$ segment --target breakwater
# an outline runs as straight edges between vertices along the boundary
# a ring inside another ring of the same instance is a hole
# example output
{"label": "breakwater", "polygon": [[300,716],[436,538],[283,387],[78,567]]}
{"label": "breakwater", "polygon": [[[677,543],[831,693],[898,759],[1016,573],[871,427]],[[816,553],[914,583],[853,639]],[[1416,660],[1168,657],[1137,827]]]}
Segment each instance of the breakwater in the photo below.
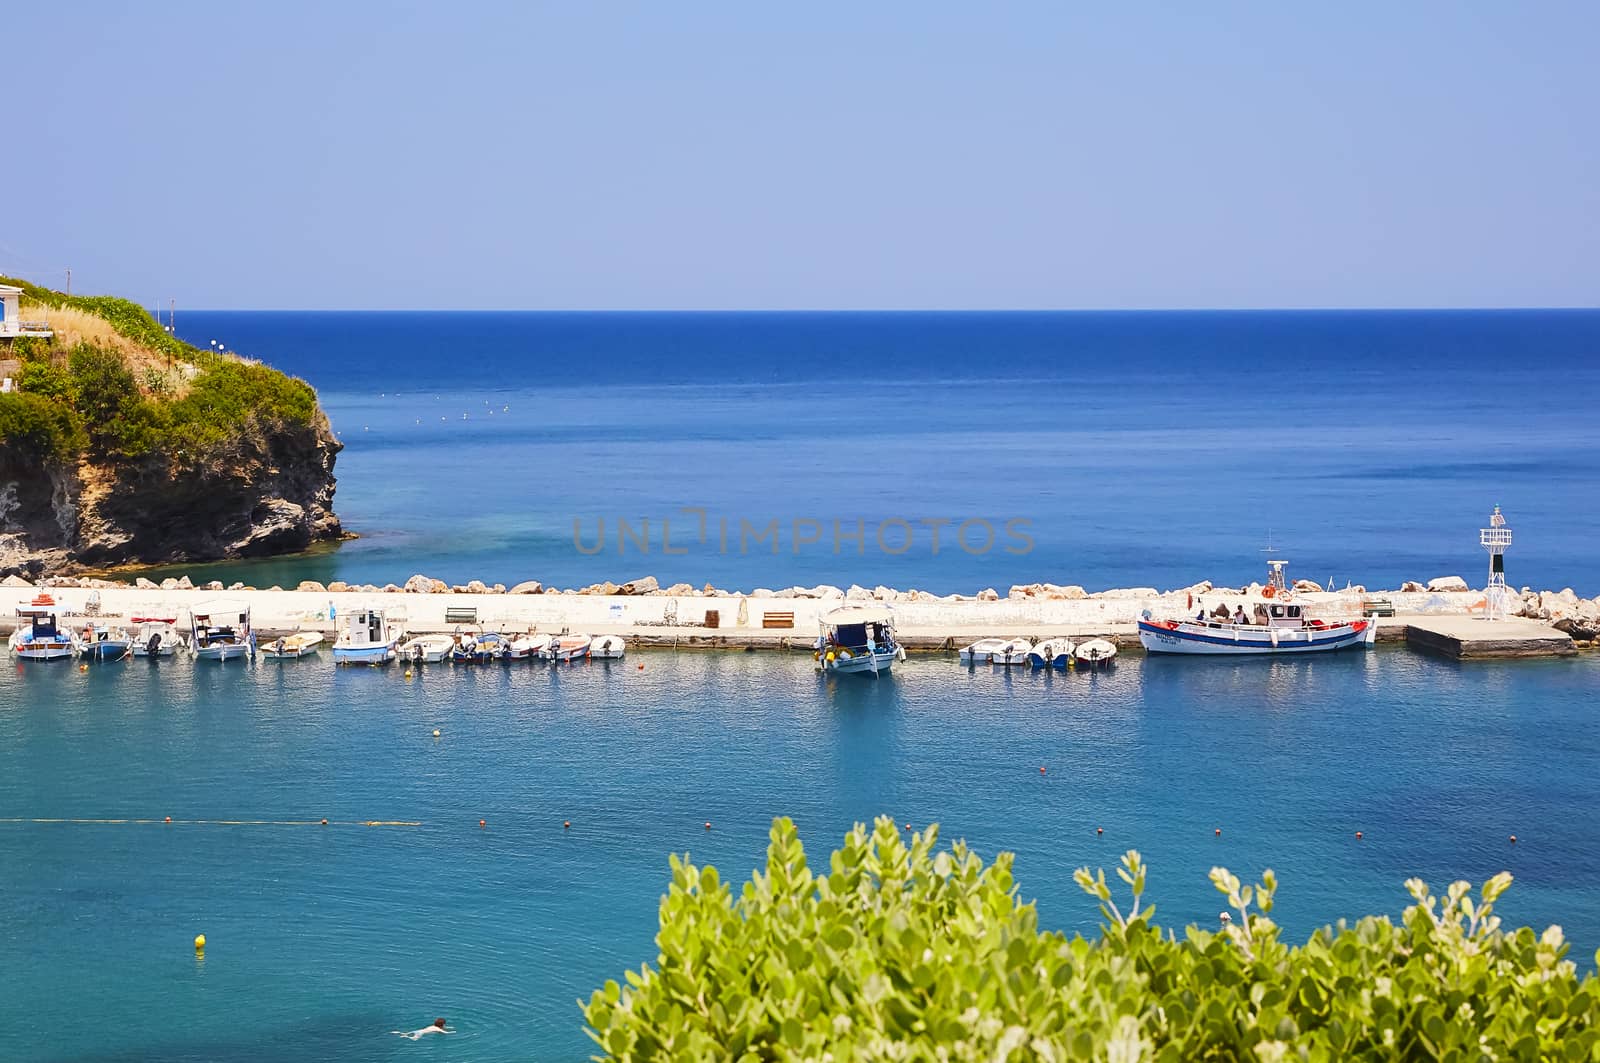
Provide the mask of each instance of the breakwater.
{"label": "breakwater", "polygon": [[[1122,645],[1137,646],[1136,621],[1146,611],[1157,617],[1213,614],[1266,601],[1264,586],[1216,587],[1206,581],[1179,589],[1129,588],[1090,592],[1073,585],[1031,584],[961,596],[865,587],[760,588],[747,592],[681,585],[662,589],[653,578],[560,591],[531,581],[510,588],[474,583],[452,586],[419,574],[402,586],[302,583],[293,589],[211,584],[199,587],[182,578],[132,584],[102,579],[56,578],[34,586],[16,578],[5,581],[19,605],[40,589],[53,594],[66,620],[125,621],[134,616],[186,617],[190,608],[222,596],[249,606],[255,628],[264,634],[303,630],[334,632],[339,614],[370,604],[389,610],[413,633],[446,632],[467,626],[490,630],[619,634],[638,646],[781,649],[810,646],[822,616],[846,604],[878,604],[891,611],[899,639],[908,650],[946,651],[982,637],[1105,637]],[[1305,581],[1294,588],[1295,599],[1312,615],[1331,618],[1378,614],[1380,641],[1402,640],[1411,620],[1482,615],[1484,595],[1453,576],[1376,592],[1357,585],[1330,592]],[[1571,591],[1526,591],[1512,600],[1509,610],[1582,648],[1593,646],[1600,620],[1600,599],[1582,599]]]}

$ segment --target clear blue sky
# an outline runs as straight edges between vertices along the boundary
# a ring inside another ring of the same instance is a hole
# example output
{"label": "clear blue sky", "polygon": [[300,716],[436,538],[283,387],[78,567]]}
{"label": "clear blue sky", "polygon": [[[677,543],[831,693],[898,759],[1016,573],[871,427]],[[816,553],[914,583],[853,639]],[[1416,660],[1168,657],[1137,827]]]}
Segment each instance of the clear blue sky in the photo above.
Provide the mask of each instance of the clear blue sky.
{"label": "clear blue sky", "polygon": [[1596,305],[1600,276],[1600,3],[676,4],[81,3],[10,5],[1,19],[6,132],[0,174],[0,268],[55,282],[71,266],[75,287],[192,308],[1047,308]]}

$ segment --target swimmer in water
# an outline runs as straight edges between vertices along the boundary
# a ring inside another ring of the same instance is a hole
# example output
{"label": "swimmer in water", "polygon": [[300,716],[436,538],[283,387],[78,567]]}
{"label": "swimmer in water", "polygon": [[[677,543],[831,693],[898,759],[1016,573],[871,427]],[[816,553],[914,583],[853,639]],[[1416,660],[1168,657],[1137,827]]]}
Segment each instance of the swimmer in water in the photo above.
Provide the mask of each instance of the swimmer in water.
{"label": "swimmer in water", "polygon": [[437,1017],[432,1024],[419,1030],[409,1032],[405,1031],[390,1031],[392,1033],[415,1041],[428,1034],[446,1034],[454,1032],[446,1029],[446,1019]]}

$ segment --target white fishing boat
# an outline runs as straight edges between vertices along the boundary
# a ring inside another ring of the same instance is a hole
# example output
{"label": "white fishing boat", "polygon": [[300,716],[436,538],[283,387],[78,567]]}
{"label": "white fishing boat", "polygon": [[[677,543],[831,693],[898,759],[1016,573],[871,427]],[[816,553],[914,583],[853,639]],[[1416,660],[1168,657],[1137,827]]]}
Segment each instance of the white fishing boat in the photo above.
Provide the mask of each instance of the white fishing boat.
{"label": "white fishing boat", "polygon": [[136,616],[131,619],[134,629],[132,648],[133,656],[148,657],[170,656],[183,646],[183,639],[176,625],[176,618],[157,618]]}
{"label": "white fishing boat", "polygon": [[1115,644],[1103,638],[1093,638],[1077,645],[1074,649],[1073,654],[1078,668],[1098,669],[1110,666],[1114,663],[1118,650]]}
{"label": "white fishing boat", "polygon": [[819,618],[820,634],[814,646],[816,666],[823,673],[869,673],[875,675],[890,670],[895,660],[905,660],[905,652],[895,639],[891,618],[887,610],[868,607],[845,607],[831,612]]}
{"label": "white fishing boat", "polygon": [[620,659],[625,655],[626,645],[624,639],[617,635],[604,635],[594,638],[590,644],[589,655],[591,659]]}
{"label": "white fishing boat", "polygon": [[452,660],[464,663],[486,663],[503,659],[509,647],[509,641],[498,632],[485,632],[477,633],[463,632],[457,636],[455,646],[451,654]]}
{"label": "white fishing boat", "polygon": [[398,657],[398,648],[404,637],[402,625],[383,608],[368,606],[355,609],[345,619],[345,625],[335,642],[331,652],[337,665],[360,665],[379,666],[388,664]]}
{"label": "white fishing boat", "polygon": [[1070,639],[1059,637],[1045,640],[1035,645],[1028,655],[1028,664],[1034,671],[1048,668],[1065,671],[1069,666],[1074,648]]}
{"label": "white fishing boat", "polygon": [[91,622],[85,626],[78,649],[79,655],[86,659],[98,661],[112,661],[121,660],[131,655],[132,640],[127,631],[119,626],[98,625]]}
{"label": "white fishing boat", "polygon": [[60,630],[57,620],[57,606],[50,594],[42,593],[35,597],[30,605],[19,607],[17,613],[20,623],[8,638],[8,647],[12,653],[24,660],[44,660],[72,658],[78,647],[78,639],[72,632]]}
{"label": "white fishing boat", "polygon": [[318,652],[325,639],[321,633],[301,631],[288,635],[282,636],[261,645],[261,653],[266,659],[281,660],[296,659],[312,655]]}
{"label": "white fishing boat", "polygon": [[554,638],[537,652],[538,659],[555,662],[579,660],[588,657],[592,640],[588,635],[563,634]]}
{"label": "white fishing boat", "polygon": [[1269,583],[1263,590],[1264,602],[1256,605],[1247,623],[1238,623],[1216,618],[1198,617],[1192,620],[1154,620],[1147,612],[1138,625],[1141,643],[1148,652],[1211,655],[1265,655],[1336,651],[1375,643],[1376,625],[1372,618],[1326,621],[1307,616],[1302,605],[1294,600],[1284,575],[1285,561],[1270,561]]}
{"label": "white fishing boat", "polygon": [[535,657],[539,651],[549,644],[552,636],[537,634],[530,632],[519,636],[512,637],[508,643],[506,654],[507,660],[525,660]]}
{"label": "white fishing boat", "polygon": [[433,634],[415,637],[401,645],[397,652],[400,660],[412,663],[439,663],[449,659],[456,645],[455,638],[449,635]]}
{"label": "white fishing boat", "polygon": [[1005,641],[992,652],[990,659],[992,664],[1003,667],[1017,666],[1027,664],[1029,656],[1035,647],[1029,640],[1022,638],[1017,638]]}
{"label": "white fishing boat", "polygon": [[1006,640],[998,638],[985,638],[977,641],[961,649],[959,653],[959,663],[973,665],[990,663],[994,653],[1006,644]]}
{"label": "white fishing boat", "polygon": [[250,610],[248,605],[236,602],[215,601],[194,606],[191,610],[191,625],[190,648],[197,659],[223,661],[253,657],[255,653],[255,639],[250,623]]}

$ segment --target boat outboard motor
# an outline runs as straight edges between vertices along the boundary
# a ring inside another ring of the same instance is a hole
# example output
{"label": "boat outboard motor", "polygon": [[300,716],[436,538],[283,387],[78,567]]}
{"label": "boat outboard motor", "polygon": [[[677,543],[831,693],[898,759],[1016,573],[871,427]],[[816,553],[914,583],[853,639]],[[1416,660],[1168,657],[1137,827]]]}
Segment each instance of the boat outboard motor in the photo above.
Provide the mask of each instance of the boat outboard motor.
{"label": "boat outboard motor", "polygon": [[147,641],[146,645],[147,653],[153,656],[157,655],[160,646],[162,642],[162,635],[159,631],[151,635]]}

